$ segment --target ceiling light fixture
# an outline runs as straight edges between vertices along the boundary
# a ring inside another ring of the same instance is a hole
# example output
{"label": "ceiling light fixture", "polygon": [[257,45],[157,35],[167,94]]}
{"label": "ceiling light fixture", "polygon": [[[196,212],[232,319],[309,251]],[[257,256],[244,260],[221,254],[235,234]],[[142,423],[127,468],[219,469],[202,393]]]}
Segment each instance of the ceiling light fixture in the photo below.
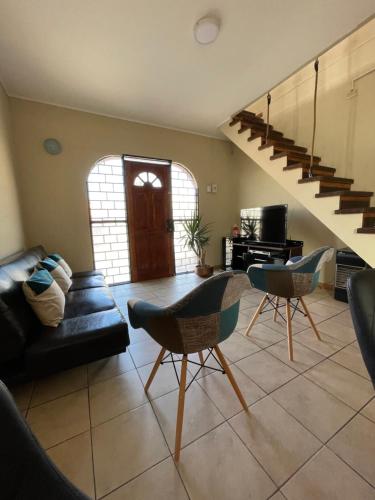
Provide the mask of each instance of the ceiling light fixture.
{"label": "ceiling light fixture", "polygon": [[194,35],[197,42],[204,45],[212,43],[216,40],[220,30],[220,20],[215,17],[204,17],[197,21],[194,27]]}

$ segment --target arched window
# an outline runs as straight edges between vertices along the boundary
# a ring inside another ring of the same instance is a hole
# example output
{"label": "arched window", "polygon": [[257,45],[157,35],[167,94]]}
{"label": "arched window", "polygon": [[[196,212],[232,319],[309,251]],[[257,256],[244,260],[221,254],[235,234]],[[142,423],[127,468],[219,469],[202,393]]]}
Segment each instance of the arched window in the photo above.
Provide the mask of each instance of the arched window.
{"label": "arched window", "polygon": [[[131,277],[130,266],[125,181],[123,162],[121,156],[108,156],[96,162],[89,175],[87,182],[90,216],[92,242],[95,268],[102,271],[108,284],[116,284],[130,281]],[[175,231],[174,236],[175,270],[177,274],[192,271],[197,263],[197,259],[192,251],[185,247],[182,238],[184,233],[183,222],[192,218],[198,210],[198,191],[196,182],[192,174],[184,167],[176,162],[171,164],[172,210]],[[137,176],[134,182],[135,186],[143,186],[147,184],[156,189],[162,186],[160,179],[153,173],[144,171]]]}
{"label": "arched window", "polygon": [[183,165],[176,163],[172,163],[171,172],[172,198],[172,208],[174,223],[174,242],[175,262],[176,274],[193,271],[197,263],[197,259],[194,253],[186,247],[184,245],[182,238],[185,232],[183,228],[183,222],[192,218],[198,211],[198,191],[197,184],[192,174]]}
{"label": "arched window", "polygon": [[97,162],[89,174],[87,184],[89,201],[91,230],[95,268],[102,271],[108,284],[115,284],[130,281],[130,269],[128,235],[123,164],[121,156],[111,156],[102,159]]}

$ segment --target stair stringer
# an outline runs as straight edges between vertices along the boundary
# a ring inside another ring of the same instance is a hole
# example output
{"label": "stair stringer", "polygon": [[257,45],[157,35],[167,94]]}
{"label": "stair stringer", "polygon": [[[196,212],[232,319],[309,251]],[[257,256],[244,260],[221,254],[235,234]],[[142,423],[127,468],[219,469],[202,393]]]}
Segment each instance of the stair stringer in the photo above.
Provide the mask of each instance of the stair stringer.
{"label": "stair stringer", "polygon": [[287,159],[283,157],[271,161],[269,157],[273,155],[273,146],[262,150],[258,149],[261,144],[261,137],[248,142],[248,134],[239,134],[240,122],[229,127],[230,120],[221,126],[221,131],[238,147],[306,208],[348,246],[371,266],[375,268],[375,240],[374,235],[356,233],[357,228],[362,227],[362,214],[334,214],[335,210],[339,209],[340,196],[334,196],[319,198],[314,197],[319,191],[319,182],[297,184],[302,175],[300,169],[286,171],[282,170],[287,164]]}

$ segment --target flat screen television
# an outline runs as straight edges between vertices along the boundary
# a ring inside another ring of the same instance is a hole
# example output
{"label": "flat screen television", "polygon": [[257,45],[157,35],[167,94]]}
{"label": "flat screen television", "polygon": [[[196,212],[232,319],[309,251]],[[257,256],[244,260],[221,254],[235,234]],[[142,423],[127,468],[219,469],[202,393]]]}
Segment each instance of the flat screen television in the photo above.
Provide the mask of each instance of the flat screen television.
{"label": "flat screen television", "polygon": [[274,243],[284,245],[286,244],[287,234],[287,215],[288,205],[275,205],[262,207],[241,209],[240,215],[241,219],[241,236],[246,237],[251,240],[266,243]]}

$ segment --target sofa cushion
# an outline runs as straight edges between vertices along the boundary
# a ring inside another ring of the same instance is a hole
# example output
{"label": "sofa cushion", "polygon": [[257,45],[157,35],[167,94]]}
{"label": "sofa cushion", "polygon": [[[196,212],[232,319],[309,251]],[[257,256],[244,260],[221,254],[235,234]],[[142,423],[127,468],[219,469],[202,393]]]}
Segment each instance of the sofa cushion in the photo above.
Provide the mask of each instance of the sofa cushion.
{"label": "sofa cushion", "polygon": [[47,270],[52,276],[55,280],[65,295],[68,292],[72,284],[72,281],[61,266],[57,262],[47,257],[40,261],[37,268],[42,268]]}
{"label": "sofa cushion", "polygon": [[23,351],[26,341],[22,326],[14,312],[0,299],[0,364],[20,356]]}
{"label": "sofa cushion", "polygon": [[69,291],[66,297],[66,301],[64,319],[68,319],[74,317],[81,316],[97,312],[114,308],[116,305],[111,293],[107,287],[101,287],[99,288],[91,288],[83,290]]}
{"label": "sofa cushion", "polygon": [[74,318],[66,319],[55,329],[47,327],[43,328],[40,334],[31,345],[27,347],[25,354],[26,366],[28,372],[33,375],[46,374],[80,365],[124,351],[129,343],[127,324],[117,308]]}
{"label": "sofa cushion", "polygon": [[52,276],[46,269],[40,269],[33,273],[22,285],[25,296],[27,301],[30,305],[41,323],[46,326],[58,327],[64,316],[65,300],[64,293]]}
{"label": "sofa cushion", "polygon": [[71,291],[80,290],[91,288],[104,287],[106,286],[104,276],[99,274],[100,275],[96,275],[77,277],[72,276],[72,284],[70,289]]}

